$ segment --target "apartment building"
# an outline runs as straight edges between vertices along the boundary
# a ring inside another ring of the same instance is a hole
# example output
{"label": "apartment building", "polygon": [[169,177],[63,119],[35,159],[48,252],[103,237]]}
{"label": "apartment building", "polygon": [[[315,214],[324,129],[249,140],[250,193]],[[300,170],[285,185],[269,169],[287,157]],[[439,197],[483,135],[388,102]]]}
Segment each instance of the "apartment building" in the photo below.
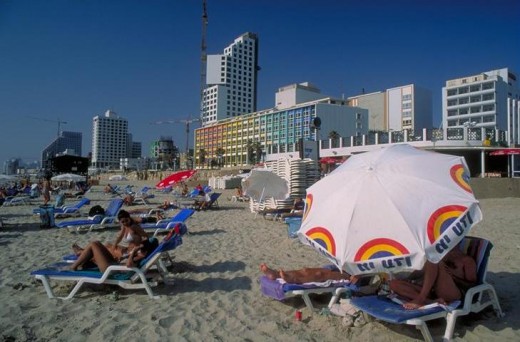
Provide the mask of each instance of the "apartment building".
{"label": "apartment building", "polygon": [[206,86],[203,91],[202,108],[202,125],[204,126],[225,119],[256,111],[257,97],[258,49],[258,38],[256,34],[247,32],[235,39],[234,42],[224,49],[223,54],[211,55],[207,55],[206,74]]}
{"label": "apartment building", "polygon": [[[313,141],[320,139],[320,135],[325,137],[333,131],[342,136],[359,135],[368,133],[368,110],[357,107],[348,106],[347,101],[324,96],[320,92],[318,88],[307,83],[301,83],[280,88],[276,96],[276,107],[269,109],[220,121],[195,130],[195,152],[196,164],[200,165],[202,150],[206,161],[217,159],[219,164],[226,166],[232,166],[245,165],[249,163],[248,152],[252,144],[256,144],[264,153],[273,153],[296,152],[297,144],[300,140]],[[313,127],[316,118],[320,118],[321,122],[319,129]]]}
{"label": "apartment building", "polygon": [[107,110],[103,116],[99,115],[93,118],[92,145],[92,158],[91,163],[93,168],[110,168],[119,169],[120,163],[120,159],[128,157],[128,123],[127,119],[121,117],[111,110]]}
{"label": "apartment building", "polygon": [[507,68],[502,68],[470,76],[448,80],[442,90],[443,127],[447,129],[452,128],[459,128],[463,129],[474,128],[488,129],[486,131],[502,130],[507,132],[506,141],[511,145],[518,145],[520,133],[519,128],[520,113],[519,106],[520,92],[516,74]]}
{"label": "apartment building", "polygon": [[419,131],[425,128],[432,128],[433,123],[432,100],[432,94],[430,90],[418,86],[414,84],[399,86],[382,91],[350,97],[348,99],[349,105],[364,108],[369,111],[369,130],[374,131],[401,131],[406,129],[410,131]]}

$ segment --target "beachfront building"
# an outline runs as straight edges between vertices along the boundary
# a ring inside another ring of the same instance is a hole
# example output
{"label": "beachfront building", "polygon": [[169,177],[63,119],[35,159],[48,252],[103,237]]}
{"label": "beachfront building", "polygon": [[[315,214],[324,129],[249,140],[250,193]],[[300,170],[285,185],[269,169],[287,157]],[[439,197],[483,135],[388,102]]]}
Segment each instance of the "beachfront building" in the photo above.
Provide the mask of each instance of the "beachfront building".
{"label": "beachfront building", "polygon": [[[467,141],[471,140],[474,135],[481,135],[483,130],[488,138],[496,141],[503,140],[507,141],[509,146],[515,146],[520,144],[520,111],[519,107],[520,93],[517,77],[508,67],[485,72],[479,74],[446,81],[446,85],[442,89],[443,127],[445,131],[450,129],[459,128]],[[505,131],[506,137],[495,137],[493,133],[498,130]],[[477,136],[478,140],[485,140],[486,136]]]}
{"label": "beachfront building", "polygon": [[172,136],[161,136],[159,140],[152,142],[150,152],[152,158],[156,163],[157,166],[156,169],[165,169],[170,167],[175,169],[179,165],[180,157],[179,150],[177,146],[175,146]]}
{"label": "beachfront building", "polygon": [[383,132],[408,130],[412,132],[432,127],[432,91],[413,84],[391,88],[384,91],[348,97],[349,105],[368,109],[369,113],[369,130]]}
{"label": "beachfront building", "polygon": [[99,115],[93,118],[92,153],[91,167],[95,168],[106,168],[119,169],[120,165],[120,159],[127,157],[128,125],[127,119],[121,117],[111,110],[107,110],[103,116]]}
{"label": "beachfront building", "polygon": [[41,164],[44,169],[49,169],[50,165],[50,160],[58,155],[63,153],[67,150],[67,154],[81,156],[82,152],[82,132],[77,132],[61,131],[58,137],[46,147],[42,150],[41,155]]}
{"label": "beachfront building", "polygon": [[256,111],[257,95],[258,49],[258,39],[256,34],[247,32],[235,39],[233,43],[223,50],[223,54],[211,55],[207,55],[206,72],[206,86],[203,92],[201,120],[203,126],[225,119]]}
{"label": "beachfront building", "polygon": [[[322,95],[318,88],[308,83],[301,83],[280,88],[276,95],[276,106],[273,108],[233,118],[218,121],[195,130],[195,162],[197,167],[204,167],[208,165],[221,166],[236,166],[252,164],[266,160],[266,156],[287,152],[299,156],[301,149],[300,142],[314,142],[318,140],[320,134],[326,136],[333,132],[340,136],[361,135],[368,132],[368,110],[357,107],[348,106],[346,100],[336,99]],[[316,126],[316,117],[320,119],[321,125]]]}

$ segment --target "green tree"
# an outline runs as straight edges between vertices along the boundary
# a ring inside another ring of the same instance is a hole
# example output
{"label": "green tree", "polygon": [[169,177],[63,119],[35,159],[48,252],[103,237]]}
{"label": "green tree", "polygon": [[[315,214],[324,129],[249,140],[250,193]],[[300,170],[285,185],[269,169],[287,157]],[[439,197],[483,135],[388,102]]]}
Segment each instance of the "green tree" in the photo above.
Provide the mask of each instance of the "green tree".
{"label": "green tree", "polygon": [[224,161],[223,157],[225,153],[225,151],[222,147],[218,147],[216,150],[217,159],[218,165],[218,167],[222,167],[224,165]]}
{"label": "green tree", "polygon": [[207,153],[205,149],[200,149],[198,154],[199,154],[198,158],[199,160],[199,164],[202,168],[203,167],[206,161],[206,157]]}

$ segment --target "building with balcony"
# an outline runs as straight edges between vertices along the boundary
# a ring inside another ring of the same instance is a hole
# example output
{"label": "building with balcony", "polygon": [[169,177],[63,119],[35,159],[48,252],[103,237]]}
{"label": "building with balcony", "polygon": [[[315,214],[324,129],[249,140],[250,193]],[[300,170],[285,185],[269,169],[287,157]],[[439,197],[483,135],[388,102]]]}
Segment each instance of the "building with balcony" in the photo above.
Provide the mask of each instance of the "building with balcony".
{"label": "building with balcony", "polygon": [[349,105],[364,108],[369,111],[369,130],[374,131],[400,131],[405,129],[410,131],[419,130],[432,127],[432,95],[431,91],[413,84],[392,88],[378,92],[349,97],[348,100]]}
{"label": "building with balcony", "polygon": [[[517,77],[508,67],[461,78],[446,81],[446,85],[442,89],[443,126],[445,130],[452,128],[459,128],[465,131],[464,135],[470,135],[474,132],[478,132],[480,128],[484,128],[489,135],[498,130],[504,131],[506,135],[505,140],[511,146],[519,146],[520,127],[519,129],[520,112],[519,108],[520,92]],[[502,140],[502,137],[490,136],[494,141]]]}
{"label": "building with balcony", "polygon": [[256,111],[257,95],[258,49],[258,39],[256,34],[247,32],[235,39],[233,43],[224,49],[223,54],[213,55],[207,55],[206,74],[206,86],[203,91],[202,108],[202,125],[204,126],[225,119]]}
{"label": "building with balcony", "polygon": [[[195,151],[196,165],[200,167],[204,164],[230,166],[236,166],[252,164],[251,154],[255,155],[255,161],[265,160],[266,155],[290,152],[299,155],[300,141],[318,141],[320,134],[326,136],[333,131],[342,136],[358,136],[368,132],[368,110],[357,107],[348,106],[346,100],[336,99],[321,95],[319,89],[306,83],[297,85],[292,85],[280,88],[276,96],[276,107],[270,109],[219,121],[195,130]],[[316,117],[322,121],[320,127],[315,127]],[[308,101],[310,97],[316,100]]]}

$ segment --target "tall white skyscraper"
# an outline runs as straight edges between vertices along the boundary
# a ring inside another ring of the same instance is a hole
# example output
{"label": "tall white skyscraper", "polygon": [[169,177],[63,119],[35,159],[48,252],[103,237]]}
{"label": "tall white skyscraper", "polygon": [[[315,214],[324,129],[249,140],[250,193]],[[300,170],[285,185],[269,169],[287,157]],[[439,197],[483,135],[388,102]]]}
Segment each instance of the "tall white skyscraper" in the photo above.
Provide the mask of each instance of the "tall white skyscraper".
{"label": "tall white skyscraper", "polygon": [[202,124],[203,126],[220,120],[256,111],[257,97],[258,49],[258,39],[256,34],[247,32],[236,38],[234,42],[225,49],[223,54],[215,55],[208,55],[207,60],[206,87],[203,92],[202,115]]}
{"label": "tall white skyscraper", "polygon": [[94,116],[93,121],[92,152],[92,166],[98,168],[114,168],[119,169],[120,163],[120,158],[127,158],[128,120],[118,116],[114,111],[107,110],[103,116]]}

